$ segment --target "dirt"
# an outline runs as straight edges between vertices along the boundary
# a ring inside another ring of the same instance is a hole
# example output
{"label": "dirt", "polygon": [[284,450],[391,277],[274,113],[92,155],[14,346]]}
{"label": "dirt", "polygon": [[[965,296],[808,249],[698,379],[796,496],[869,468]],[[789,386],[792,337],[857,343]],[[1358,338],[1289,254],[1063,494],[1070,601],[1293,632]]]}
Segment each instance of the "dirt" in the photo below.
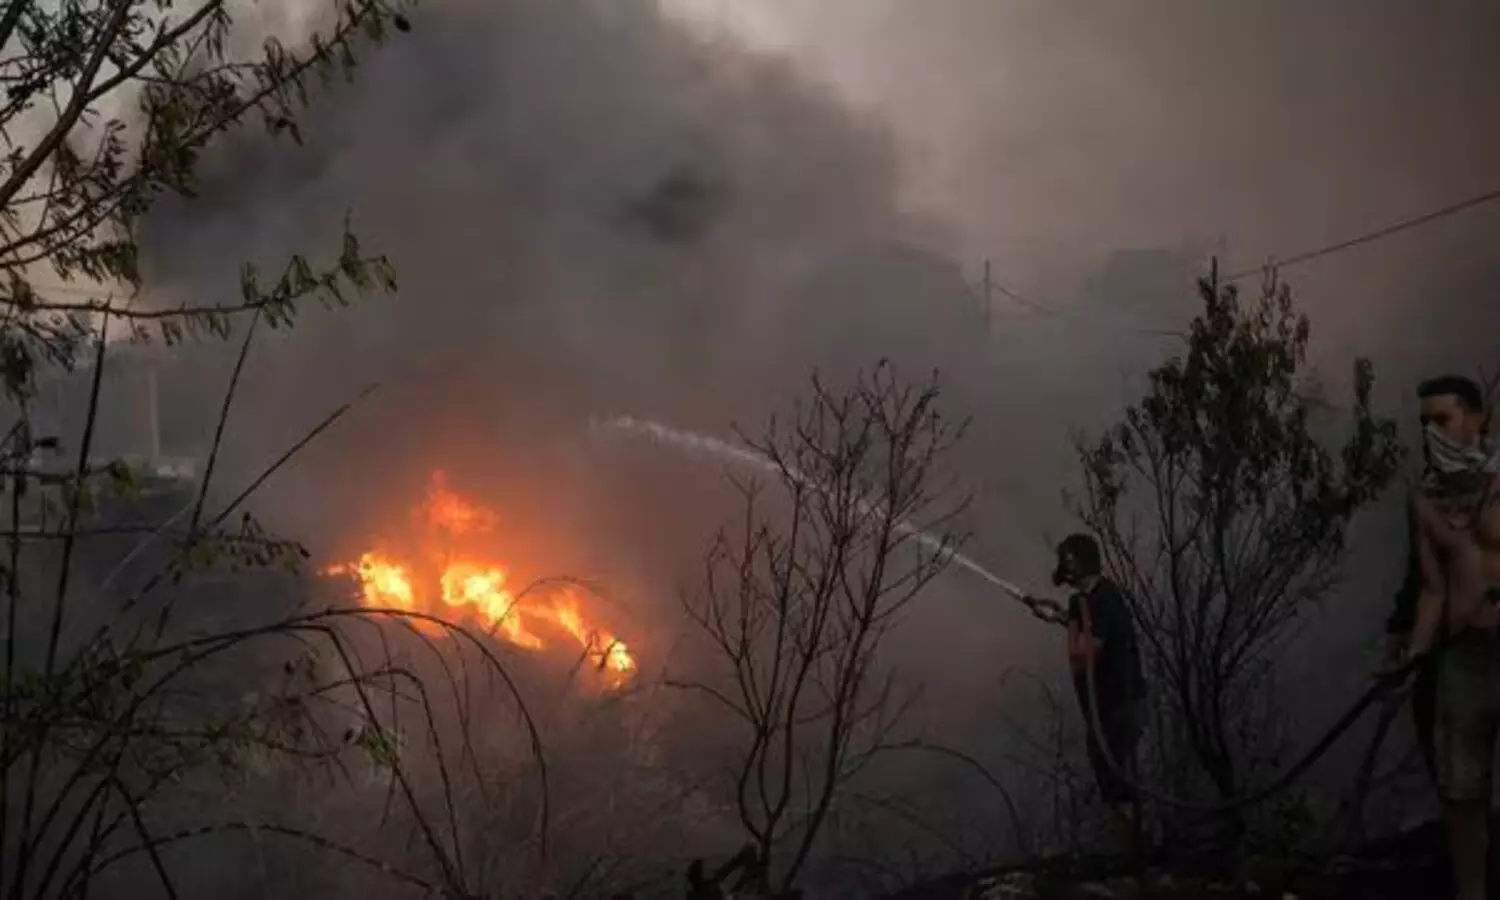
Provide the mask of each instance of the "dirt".
{"label": "dirt", "polygon": [[1186,866],[1148,868],[1144,873],[1130,873],[1107,860],[1072,858],[1038,860],[992,872],[959,874],[902,891],[885,900],[1211,900],[1416,900],[1449,896],[1451,889],[1439,828],[1432,823],[1367,845],[1355,853],[1293,863],[1266,859],[1249,859],[1234,877],[1190,872]]}

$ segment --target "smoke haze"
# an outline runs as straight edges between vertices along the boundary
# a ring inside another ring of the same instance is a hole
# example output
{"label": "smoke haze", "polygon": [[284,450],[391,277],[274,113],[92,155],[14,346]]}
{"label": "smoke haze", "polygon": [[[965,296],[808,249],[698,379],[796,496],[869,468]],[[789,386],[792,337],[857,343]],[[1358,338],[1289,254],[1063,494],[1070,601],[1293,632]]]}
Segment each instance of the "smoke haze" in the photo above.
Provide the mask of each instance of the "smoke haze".
{"label": "smoke haze", "polygon": [[[439,467],[480,488],[507,514],[515,554],[538,571],[595,566],[621,576],[643,621],[670,629],[675,587],[731,506],[703,487],[718,474],[698,461],[621,459],[587,442],[589,415],[633,414],[723,436],[783,405],[813,364],[840,371],[887,355],[912,374],[943,368],[950,408],[975,420],[957,464],[978,500],[969,518],[974,556],[1015,582],[1043,586],[1048,542],[1069,525],[1059,492],[1074,483],[1069,429],[1098,429],[1129,399],[1193,312],[1193,279],[1217,251],[1231,270],[1321,246],[1498,186],[1500,150],[1500,5],[1475,3],[1062,4],[872,0],[777,5],[716,20],[713,3],[667,4],[684,23],[645,1],[436,0],[413,15],[413,29],[314,101],[301,149],[246,131],[210,155],[195,201],[162,203],[147,222],[147,280],[163,299],[232,299],[241,261],[272,269],[291,252],[330,257],[346,211],[366,247],[390,255],[402,290],[338,311],[308,313],[292,333],[262,335],[233,416],[224,479],[238,485],[330,409],[377,382],[382,387],[272,484],[262,503],[269,517],[327,555],[343,552]],[[1338,398],[1352,356],[1375,357],[1382,406],[1408,416],[1411,380],[1430,371],[1500,364],[1500,208],[1491,206],[1286,272],[1313,324],[1316,357]],[[1011,665],[1059,675],[1053,636],[980,581],[958,571],[937,584],[907,624],[902,669],[930,686],[932,721],[951,736],[996,729],[999,674]],[[1318,630],[1351,655],[1370,645],[1399,572],[1389,568],[1397,517],[1378,511],[1356,549],[1354,588]],[[233,358],[230,348],[193,348],[163,401],[182,444],[202,443]],[[986,312],[973,285],[986,257],[1000,286]],[[1141,269],[1123,251],[1151,251]]]}

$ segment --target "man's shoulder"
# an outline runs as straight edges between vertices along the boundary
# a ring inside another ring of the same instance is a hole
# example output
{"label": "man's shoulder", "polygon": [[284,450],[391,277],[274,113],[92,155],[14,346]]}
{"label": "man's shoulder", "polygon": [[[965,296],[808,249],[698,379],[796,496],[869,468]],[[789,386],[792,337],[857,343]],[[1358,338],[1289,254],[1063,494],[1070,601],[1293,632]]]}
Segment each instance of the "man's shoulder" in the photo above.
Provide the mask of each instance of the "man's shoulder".
{"label": "man's shoulder", "polygon": [[1091,602],[1097,618],[1112,628],[1130,628],[1132,620],[1131,605],[1128,594],[1117,584],[1112,581],[1105,579],[1100,581],[1092,595]]}
{"label": "man's shoulder", "polygon": [[1096,602],[1115,603],[1128,606],[1131,600],[1125,589],[1112,579],[1106,577],[1100,579],[1094,592],[1094,598]]}

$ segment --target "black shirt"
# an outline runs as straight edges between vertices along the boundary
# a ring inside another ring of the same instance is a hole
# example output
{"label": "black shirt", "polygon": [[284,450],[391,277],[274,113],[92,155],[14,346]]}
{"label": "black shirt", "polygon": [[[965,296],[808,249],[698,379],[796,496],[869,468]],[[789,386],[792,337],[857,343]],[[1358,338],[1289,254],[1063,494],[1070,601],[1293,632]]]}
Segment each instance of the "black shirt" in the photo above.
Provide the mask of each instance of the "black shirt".
{"label": "black shirt", "polygon": [[[1128,600],[1118,586],[1108,579],[1102,577],[1087,596],[1092,634],[1102,645],[1095,661],[1094,682],[1099,693],[1100,707],[1108,707],[1144,696],[1146,687],[1134,623]],[[1075,686],[1080,702],[1086,706],[1088,702],[1086,672],[1076,667],[1073,673]],[[1075,594],[1069,599],[1068,618],[1070,624],[1081,622],[1081,594]]]}

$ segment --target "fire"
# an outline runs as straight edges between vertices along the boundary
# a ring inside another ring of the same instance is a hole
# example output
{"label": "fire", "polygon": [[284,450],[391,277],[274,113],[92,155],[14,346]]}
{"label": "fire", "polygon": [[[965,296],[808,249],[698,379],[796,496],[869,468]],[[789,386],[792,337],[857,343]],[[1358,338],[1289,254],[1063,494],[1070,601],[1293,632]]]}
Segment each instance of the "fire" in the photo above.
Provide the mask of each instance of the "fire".
{"label": "fire", "polygon": [[[426,498],[414,516],[421,539],[405,554],[370,549],[353,562],[326,567],[325,574],[352,577],[361,586],[360,602],[371,608],[392,608],[452,619],[467,618],[481,622],[492,634],[522,649],[545,651],[553,639],[572,640],[611,686],[622,686],[636,670],[636,664],[626,645],[612,634],[590,624],[581,592],[571,587],[514,591],[509,585],[507,569],[485,558],[497,520],[496,514],[465,499],[449,488],[442,472],[434,473]],[[447,632],[434,622],[412,618],[412,625],[429,636],[441,636]]]}

